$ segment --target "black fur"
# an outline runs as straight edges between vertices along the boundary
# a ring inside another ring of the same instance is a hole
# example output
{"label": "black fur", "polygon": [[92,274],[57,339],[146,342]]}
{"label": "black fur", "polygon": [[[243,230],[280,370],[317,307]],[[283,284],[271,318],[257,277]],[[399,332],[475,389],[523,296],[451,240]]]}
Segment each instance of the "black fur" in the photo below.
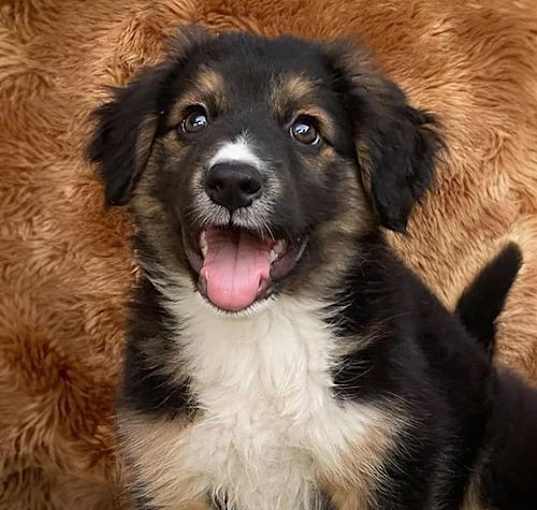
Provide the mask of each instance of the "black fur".
{"label": "black fur", "polygon": [[[155,358],[161,362],[174,355],[171,343],[176,327],[162,305],[159,294],[148,281],[144,280],[141,284],[136,297],[131,304],[132,328],[130,334],[139,340],[135,342],[128,342],[126,348],[125,371],[123,377],[122,405],[137,411],[170,419],[186,414],[191,415],[194,411],[192,398],[189,389],[189,381],[187,377],[180,386],[176,381],[172,381],[169,375],[163,372],[160,364],[155,365]],[[153,359],[148,356],[147,345],[154,343],[154,350]]]}
{"label": "black fur", "polygon": [[[340,293],[349,298],[340,333],[345,340],[366,333],[377,324],[383,324],[381,335],[365,349],[359,347],[333,372],[337,396],[342,399],[365,402],[380,395],[397,395],[411,406],[413,419],[421,425],[412,428],[403,442],[406,449],[395,449],[391,458],[386,458],[386,470],[389,474],[387,485],[378,488],[379,508],[408,509],[434,508],[451,509],[460,508],[474,464],[478,456],[491,407],[492,395],[491,380],[492,368],[481,348],[468,337],[461,324],[452,318],[438,301],[424,286],[388,249],[381,236],[375,235],[360,241],[359,269],[351,269],[346,288]],[[407,456],[407,449],[413,453]]]}
{"label": "black fur", "polygon": [[516,375],[506,370],[501,370],[496,377],[493,413],[488,426],[488,433],[482,458],[481,482],[482,486],[481,492],[488,506],[494,509],[527,510],[535,508],[535,484],[537,477],[537,390],[530,388]]}
{"label": "black fur", "polygon": [[463,293],[457,303],[456,312],[469,333],[479,342],[492,358],[494,352],[496,331],[495,321],[505,304],[505,300],[522,264],[522,257],[520,249],[512,242],[493,260],[481,271],[472,283]]}

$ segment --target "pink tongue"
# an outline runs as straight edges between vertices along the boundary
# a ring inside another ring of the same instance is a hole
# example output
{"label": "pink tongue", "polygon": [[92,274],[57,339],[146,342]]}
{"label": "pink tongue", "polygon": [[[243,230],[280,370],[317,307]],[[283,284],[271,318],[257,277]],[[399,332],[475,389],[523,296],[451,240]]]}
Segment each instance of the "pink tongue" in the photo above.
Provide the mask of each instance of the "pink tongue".
{"label": "pink tongue", "polygon": [[245,232],[214,229],[208,229],[206,233],[207,245],[207,252],[201,272],[206,281],[207,295],[211,302],[220,308],[232,311],[236,311],[246,308],[254,302],[263,283],[269,278],[270,268],[270,254],[272,243],[259,240]]}

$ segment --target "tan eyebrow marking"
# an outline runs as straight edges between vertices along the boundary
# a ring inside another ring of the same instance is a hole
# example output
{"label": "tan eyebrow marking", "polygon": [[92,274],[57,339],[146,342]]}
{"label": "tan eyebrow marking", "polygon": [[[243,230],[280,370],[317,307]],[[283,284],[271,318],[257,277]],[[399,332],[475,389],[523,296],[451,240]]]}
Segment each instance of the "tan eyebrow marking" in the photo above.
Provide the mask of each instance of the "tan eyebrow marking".
{"label": "tan eyebrow marking", "polygon": [[308,79],[301,75],[294,74],[290,74],[285,76],[278,76],[273,79],[272,87],[271,100],[276,112],[283,115],[287,106],[291,104],[302,103],[311,96],[314,91],[314,84]]}
{"label": "tan eyebrow marking", "polygon": [[196,84],[199,91],[207,95],[216,94],[222,91],[224,87],[224,80],[222,75],[214,70],[209,68],[202,68],[201,70],[194,80]]}
{"label": "tan eyebrow marking", "polygon": [[197,104],[201,104],[207,107],[210,104],[218,110],[222,110],[226,103],[225,94],[224,79],[222,75],[216,71],[208,67],[202,67],[191,81],[191,86],[189,90],[181,96],[172,109],[169,116],[169,123],[173,125],[179,123],[185,109],[189,106]]}
{"label": "tan eyebrow marking", "polygon": [[290,75],[283,83],[282,89],[282,93],[292,100],[300,101],[313,93],[315,88],[314,83],[310,80],[300,75]]}
{"label": "tan eyebrow marking", "polygon": [[302,75],[296,74],[291,74],[275,78],[271,95],[271,99],[276,117],[282,119],[291,110],[296,118],[299,115],[306,115],[316,118],[319,122],[319,126],[323,135],[330,139],[334,138],[336,131],[335,122],[331,115],[321,107],[316,104],[316,99],[318,91],[316,82]]}

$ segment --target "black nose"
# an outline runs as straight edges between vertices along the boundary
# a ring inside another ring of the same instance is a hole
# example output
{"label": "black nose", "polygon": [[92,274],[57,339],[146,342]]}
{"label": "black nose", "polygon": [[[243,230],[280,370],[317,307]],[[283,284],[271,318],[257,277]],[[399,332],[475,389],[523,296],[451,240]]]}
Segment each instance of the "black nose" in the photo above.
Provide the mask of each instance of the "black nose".
{"label": "black nose", "polygon": [[219,163],[212,166],[209,170],[206,182],[206,192],[213,202],[226,208],[232,212],[238,208],[250,206],[254,200],[260,197],[262,193],[262,177],[258,170],[250,165],[237,163]]}

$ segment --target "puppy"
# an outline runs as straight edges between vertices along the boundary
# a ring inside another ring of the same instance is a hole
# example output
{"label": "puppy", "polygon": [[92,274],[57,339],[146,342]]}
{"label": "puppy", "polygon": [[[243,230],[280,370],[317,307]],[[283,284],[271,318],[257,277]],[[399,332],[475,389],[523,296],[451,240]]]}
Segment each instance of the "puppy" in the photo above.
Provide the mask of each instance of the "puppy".
{"label": "puppy", "polygon": [[[383,76],[365,50],[345,42],[313,42],[290,37],[268,39],[242,33],[209,34],[197,27],[182,29],[163,63],[144,72],[97,111],[98,126],[90,147],[90,158],[99,164],[108,204],[130,204],[137,229],[134,243],[142,274],[131,305],[119,418],[124,454],[131,470],[133,494],[140,509],[310,510],[415,509],[453,509],[491,503],[499,508],[514,508],[492,490],[500,476],[503,490],[524,505],[526,494],[521,478],[505,477],[503,440],[521,454],[521,437],[512,436],[502,409],[524,416],[514,403],[517,383],[502,383],[483,348],[389,249],[380,227],[403,232],[412,209],[431,183],[441,140],[435,116],[410,106],[400,88]],[[462,306],[462,317],[469,318],[479,292],[471,291]],[[507,291],[519,265],[509,256],[513,277],[501,292]]]}

